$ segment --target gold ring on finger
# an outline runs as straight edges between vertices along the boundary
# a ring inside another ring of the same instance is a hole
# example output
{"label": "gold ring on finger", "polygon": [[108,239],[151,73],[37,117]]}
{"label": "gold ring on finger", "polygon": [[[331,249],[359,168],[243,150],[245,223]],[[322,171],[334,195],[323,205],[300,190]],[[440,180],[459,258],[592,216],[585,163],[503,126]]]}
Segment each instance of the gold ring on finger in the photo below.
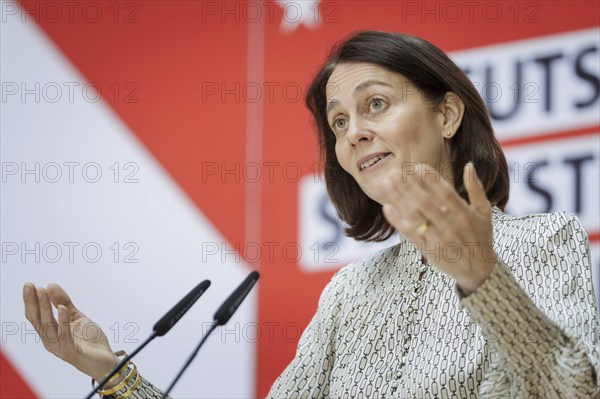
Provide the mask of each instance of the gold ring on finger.
{"label": "gold ring on finger", "polygon": [[430,223],[428,220],[424,220],[416,229],[416,230],[419,235],[423,235],[428,230]]}

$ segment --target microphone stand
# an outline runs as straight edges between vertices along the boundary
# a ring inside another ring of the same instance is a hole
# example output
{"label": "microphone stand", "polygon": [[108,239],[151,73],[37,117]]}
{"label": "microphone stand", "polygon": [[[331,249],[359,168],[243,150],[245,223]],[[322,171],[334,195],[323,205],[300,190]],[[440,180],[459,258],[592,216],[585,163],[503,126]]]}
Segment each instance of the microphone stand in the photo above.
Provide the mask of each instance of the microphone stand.
{"label": "microphone stand", "polygon": [[170,385],[164,393],[161,399],[166,399],[169,393],[192,362],[207,339],[215,329],[219,326],[219,322],[216,320],[214,320],[210,328],[196,347],[193,352],[188,358],[186,362],[179,372]]}
{"label": "microphone stand", "polygon": [[150,335],[138,348],[133,351],[131,355],[126,355],[93,389],[84,399],[91,399],[94,394],[112,377],[129,361],[152,340],[158,336],[162,336],[166,334],[183,316],[195,303],[203,293],[207,290],[211,283],[209,280],[204,280],[195,287],[159,320],[153,327],[153,331]]}
{"label": "microphone stand", "polygon": [[252,271],[236,289],[225,301],[214,314],[213,322],[207,334],[203,336],[199,344],[195,347],[194,352],[190,355],[185,364],[179,372],[174,380],[170,385],[163,395],[161,399],[166,399],[168,394],[196,356],[199,350],[206,340],[216,328],[221,325],[225,325],[235,312],[251,290],[259,278],[259,273],[256,271]]}

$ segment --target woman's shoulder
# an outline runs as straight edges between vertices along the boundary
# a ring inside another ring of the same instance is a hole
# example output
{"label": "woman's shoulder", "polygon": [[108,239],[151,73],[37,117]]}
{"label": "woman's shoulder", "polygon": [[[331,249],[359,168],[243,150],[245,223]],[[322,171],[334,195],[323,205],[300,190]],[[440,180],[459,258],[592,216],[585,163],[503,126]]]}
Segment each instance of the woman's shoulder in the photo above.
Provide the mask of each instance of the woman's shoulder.
{"label": "woman's shoulder", "polygon": [[392,245],[374,252],[343,267],[337,272],[335,277],[340,278],[349,279],[353,282],[355,278],[371,275],[378,269],[385,268],[396,261],[399,251],[399,247],[403,244],[401,243],[396,245]]}
{"label": "woman's shoulder", "polygon": [[550,238],[559,235],[580,235],[582,239],[587,237],[587,234],[583,228],[578,218],[575,214],[564,211],[557,211],[549,213],[537,213],[521,215],[513,215],[505,213],[496,207],[493,207],[492,220],[496,234],[509,235],[514,235],[520,232],[534,234],[540,237],[545,237]]}
{"label": "woman's shoulder", "polygon": [[552,269],[560,270],[562,274],[569,273],[574,275],[589,272],[589,243],[588,236],[576,215],[566,212],[541,213],[515,216],[503,213],[495,209],[493,218],[494,230],[494,248],[497,254],[509,267],[518,279],[532,280],[525,277],[528,272],[545,276],[549,275]]}

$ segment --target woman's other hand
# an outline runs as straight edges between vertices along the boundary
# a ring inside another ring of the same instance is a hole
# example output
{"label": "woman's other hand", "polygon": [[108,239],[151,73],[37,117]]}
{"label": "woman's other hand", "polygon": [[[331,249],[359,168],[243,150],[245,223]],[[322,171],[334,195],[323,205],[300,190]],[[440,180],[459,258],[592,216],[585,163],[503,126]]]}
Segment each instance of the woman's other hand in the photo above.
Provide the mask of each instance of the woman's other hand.
{"label": "woman's other hand", "polygon": [[[67,293],[58,284],[50,284],[47,288],[37,287],[30,283],[26,283],[23,288],[23,295],[26,317],[36,330],[47,350],[98,381],[113,367],[117,364],[118,359],[111,349],[106,336],[99,326],[88,318],[75,307]],[[57,309],[58,317],[58,323],[53,312],[52,305]]]}

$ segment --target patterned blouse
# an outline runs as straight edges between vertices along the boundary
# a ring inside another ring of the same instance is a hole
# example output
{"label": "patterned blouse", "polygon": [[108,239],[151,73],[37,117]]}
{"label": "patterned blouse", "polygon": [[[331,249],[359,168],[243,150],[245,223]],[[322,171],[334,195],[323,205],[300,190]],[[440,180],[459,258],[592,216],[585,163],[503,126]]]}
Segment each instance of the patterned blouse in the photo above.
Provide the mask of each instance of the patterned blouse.
{"label": "patterned blouse", "polygon": [[[566,213],[508,216],[495,207],[492,218],[494,229],[494,249],[500,260],[483,284],[469,296],[463,296],[452,278],[421,261],[422,253],[407,240],[345,267],[336,273],[322,293],[316,313],[300,339],[295,357],[271,387],[270,398],[600,398],[600,318],[594,298],[587,236],[576,217]],[[160,391],[143,379],[130,398],[160,398]]]}

